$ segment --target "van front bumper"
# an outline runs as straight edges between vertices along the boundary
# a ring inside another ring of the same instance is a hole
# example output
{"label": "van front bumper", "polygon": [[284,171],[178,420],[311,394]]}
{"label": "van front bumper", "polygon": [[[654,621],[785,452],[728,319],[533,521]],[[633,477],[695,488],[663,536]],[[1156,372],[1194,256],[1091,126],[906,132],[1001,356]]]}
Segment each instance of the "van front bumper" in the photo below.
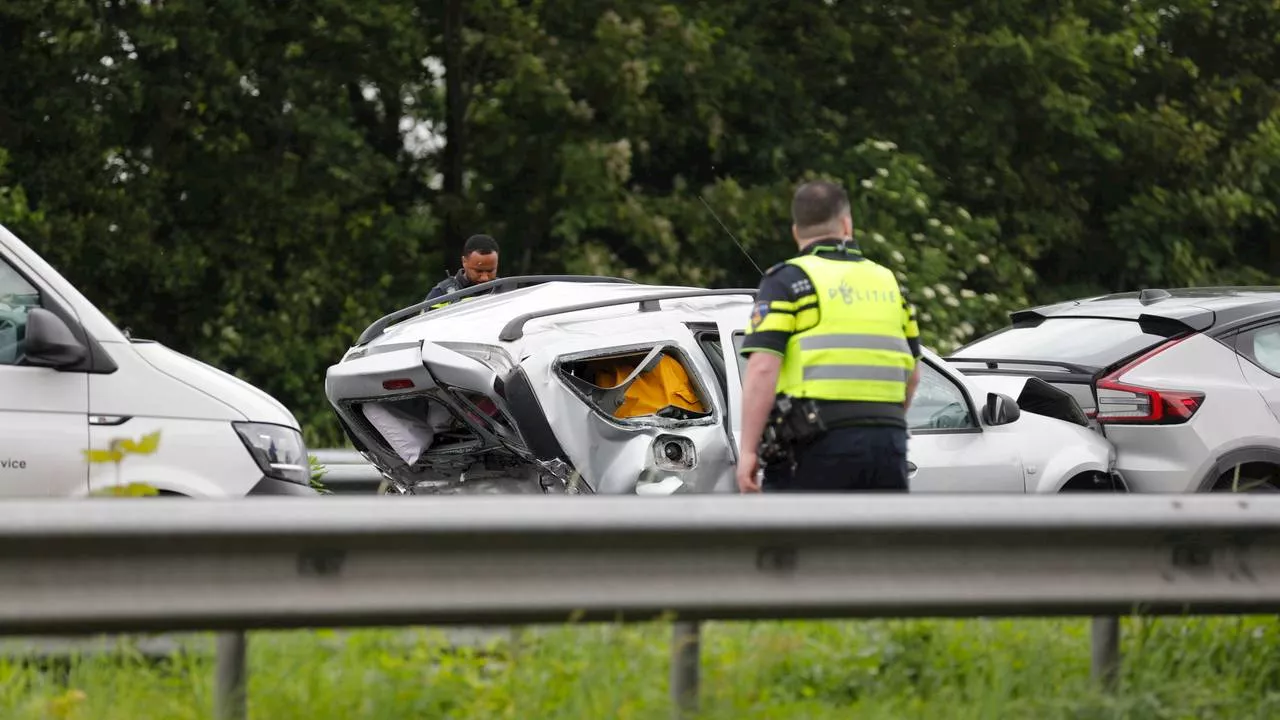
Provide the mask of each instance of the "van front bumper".
{"label": "van front bumper", "polygon": [[263,476],[264,477],[246,494],[250,496],[259,495],[276,495],[306,497],[319,497],[320,493],[310,486]]}

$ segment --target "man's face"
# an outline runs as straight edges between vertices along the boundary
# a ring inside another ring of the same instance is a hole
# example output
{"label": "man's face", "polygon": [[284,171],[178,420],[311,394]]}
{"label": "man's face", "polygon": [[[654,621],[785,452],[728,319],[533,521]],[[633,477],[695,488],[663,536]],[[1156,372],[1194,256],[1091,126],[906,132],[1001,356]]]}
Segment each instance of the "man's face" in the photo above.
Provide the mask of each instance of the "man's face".
{"label": "man's face", "polygon": [[473,252],[462,257],[462,266],[469,281],[476,284],[487,282],[496,278],[498,270],[498,252],[493,252],[486,254],[478,252]]}

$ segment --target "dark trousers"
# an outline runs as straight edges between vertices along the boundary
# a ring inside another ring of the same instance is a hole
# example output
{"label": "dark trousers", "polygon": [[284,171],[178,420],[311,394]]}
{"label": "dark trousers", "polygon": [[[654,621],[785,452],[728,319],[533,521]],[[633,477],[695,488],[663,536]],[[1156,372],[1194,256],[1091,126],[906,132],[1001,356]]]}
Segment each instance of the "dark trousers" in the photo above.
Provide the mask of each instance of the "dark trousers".
{"label": "dark trousers", "polygon": [[766,466],[762,488],[765,493],[788,492],[908,492],[907,434],[905,429],[895,427],[868,426],[831,429],[797,453],[794,473],[789,465]]}

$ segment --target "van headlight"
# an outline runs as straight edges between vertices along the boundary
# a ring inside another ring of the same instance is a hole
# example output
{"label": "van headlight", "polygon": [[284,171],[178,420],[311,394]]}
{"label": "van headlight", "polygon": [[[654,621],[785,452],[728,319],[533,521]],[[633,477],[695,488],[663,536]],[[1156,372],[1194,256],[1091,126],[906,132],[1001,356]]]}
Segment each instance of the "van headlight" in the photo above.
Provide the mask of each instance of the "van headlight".
{"label": "van headlight", "polygon": [[307,485],[310,481],[310,467],[308,453],[300,432],[291,428],[273,424],[249,422],[232,422],[233,426],[253,458],[267,477]]}

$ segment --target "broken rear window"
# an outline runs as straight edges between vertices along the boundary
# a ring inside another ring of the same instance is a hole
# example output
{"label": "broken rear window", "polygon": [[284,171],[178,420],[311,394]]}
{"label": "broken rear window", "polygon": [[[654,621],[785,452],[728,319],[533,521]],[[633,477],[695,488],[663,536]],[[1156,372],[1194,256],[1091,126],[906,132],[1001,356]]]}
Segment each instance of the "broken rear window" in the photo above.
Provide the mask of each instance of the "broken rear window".
{"label": "broken rear window", "polygon": [[361,413],[387,446],[408,464],[413,465],[427,452],[453,449],[464,450],[477,448],[482,444],[478,435],[441,403],[420,396],[395,400],[365,403],[359,406]]}
{"label": "broken rear window", "polygon": [[473,425],[511,444],[519,444],[519,438],[505,414],[488,398],[482,394],[451,388],[449,394],[459,411],[453,409],[433,392],[413,397],[365,403],[358,406],[364,418],[388,447],[410,465],[416,464],[425,454],[446,453],[465,453],[481,449],[493,443],[476,432]]}
{"label": "broken rear window", "polygon": [[573,390],[596,410],[618,420],[637,420],[659,418],[681,421],[705,418],[711,415],[711,406],[700,383],[681,354],[674,348],[663,346],[562,361],[558,367],[559,374]]}

